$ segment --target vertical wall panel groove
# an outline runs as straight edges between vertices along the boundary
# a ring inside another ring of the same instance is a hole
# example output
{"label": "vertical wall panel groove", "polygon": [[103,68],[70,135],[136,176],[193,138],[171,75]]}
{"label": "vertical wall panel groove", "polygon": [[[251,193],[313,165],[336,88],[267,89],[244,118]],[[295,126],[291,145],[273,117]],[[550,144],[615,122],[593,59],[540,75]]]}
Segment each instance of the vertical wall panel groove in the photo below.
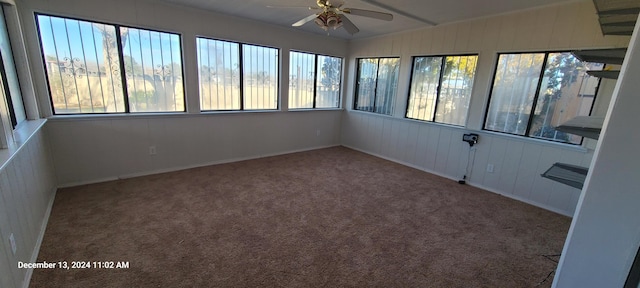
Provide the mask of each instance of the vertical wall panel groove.
{"label": "vertical wall panel groove", "polygon": [[[55,181],[52,163],[48,145],[45,139],[43,128],[40,128],[22,147],[0,172],[0,223],[0,235],[2,242],[0,246],[0,275],[2,287],[23,287],[26,276],[31,274],[29,270],[17,268],[17,261],[28,262],[36,261],[33,257],[37,255],[39,242],[44,232],[42,228],[46,224],[47,212],[54,196]],[[13,233],[18,248],[14,256],[9,243],[9,238]]]}
{"label": "vertical wall panel groove", "polygon": [[[565,145],[481,131],[490,90],[497,52],[578,49],[627,46],[628,38],[622,37],[602,36],[592,2],[582,1],[533,9],[514,13],[450,24],[445,24],[419,30],[368,39],[351,40],[347,73],[354,76],[357,68],[353,59],[366,56],[391,56],[384,53],[401,53],[402,62],[396,102],[403,105],[396,105],[392,118],[385,116],[351,110],[354,82],[353,78],[347,81],[345,90],[347,107],[342,121],[343,133],[342,144],[456,180],[464,175],[469,153],[467,144],[460,140],[462,134],[471,131],[480,134],[480,141],[475,147],[475,159],[468,183],[567,215],[573,215],[581,191],[539,176],[552,164],[560,160],[576,165],[589,166],[593,150],[583,151]],[[458,52],[478,53],[479,57],[467,123],[467,127],[453,127],[404,119],[410,80],[410,59],[414,56],[453,54]],[[598,96],[596,105],[607,107],[606,100]],[[494,164],[494,173],[487,172],[487,164]],[[368,118],[368,123],[357,121],[357,117]],[[370,126],[376,121],[380,121],[381,125]]]}

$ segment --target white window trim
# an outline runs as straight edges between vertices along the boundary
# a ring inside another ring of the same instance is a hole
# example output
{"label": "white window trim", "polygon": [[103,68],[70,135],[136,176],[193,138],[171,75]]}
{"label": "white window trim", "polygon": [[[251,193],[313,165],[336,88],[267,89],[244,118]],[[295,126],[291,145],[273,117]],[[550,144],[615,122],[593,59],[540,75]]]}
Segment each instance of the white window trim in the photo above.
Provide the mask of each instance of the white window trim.
{"label": "white window trim", "polygon": [[37,99],[30,69],[29,70],[30,64],[27,55],[25,40],[23,39],[22,29],[17,8],[14,4],[10,4],[14,0],[0,0],[4,3],[9,4],[4,6],[5,16],[9,37],[11,44],[16,71],[20,82],[20,88],[22,95],[27,120],[35,120],[41,118],[40,115]]}
{"label": "white window trim", "polygon": [[[22,32],[19,14],[14,0],[0,0],[0,5],[3,5],[4,10],[4,14],[16,70],[20,85],[27,120],[21,123],[14,129],[11,122],[8,109],[8,104],[6,98],[0,96],[0,130],[3,130],[0,134],[0,151],[3,155],[9,153],[8,157],[1,157],[0,160],[4,160],[8,159],[14,152],[19,150],[24,142],[19,139],[27,139],[41,127],[44,123],[41,119],[36,95],[30,69],[25,43]],[[22,136],[16,137],[16,133]]]}

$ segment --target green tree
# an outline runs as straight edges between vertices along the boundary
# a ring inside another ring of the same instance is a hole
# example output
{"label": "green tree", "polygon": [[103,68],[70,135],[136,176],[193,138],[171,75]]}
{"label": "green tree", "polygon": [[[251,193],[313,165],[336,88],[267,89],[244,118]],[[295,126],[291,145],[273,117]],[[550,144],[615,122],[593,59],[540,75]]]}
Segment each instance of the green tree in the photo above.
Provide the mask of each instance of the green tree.
{"label": "green tree", "polygon": [[132,57],[129,55],[123,55],[123,57],[125,69],[127,76],[132,76],[130,77],[137,76],[143,74],[143,69],[141,65]]}
{"label": "green tree", "polygon": [[555,130],[551,125],[556,103],[563,95],[563,90],[572,85],[579,79],[580,72],[585,69],[584,64],[569,53],[557,53],[549,56],[543,78],[547,79],[545,87],[541,87],[537,106],[533,121],[533,130],[532,135],[540,137],[568,141],[570,135]]}
{"label": "green tree", "polygon": [[325,57],[321,69],[321,84],[325,87],[329,88],[333,88],[340,85],[340,79],[341,59],[332,57]]}

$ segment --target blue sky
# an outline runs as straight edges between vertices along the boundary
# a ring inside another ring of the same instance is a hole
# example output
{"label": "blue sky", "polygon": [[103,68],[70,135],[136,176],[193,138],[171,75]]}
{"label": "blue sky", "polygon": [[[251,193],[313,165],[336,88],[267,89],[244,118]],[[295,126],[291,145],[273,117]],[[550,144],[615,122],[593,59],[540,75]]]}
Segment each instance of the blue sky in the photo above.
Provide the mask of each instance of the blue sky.
{"label": "blue sky", "polygon": [[[115,26],[43,15],[38,15],[38,21],[43,49],[46,56],[56,57],[61,61],[67,57],[77,58],[82,62],[104,64],[103,38],[102,31],[115,35]],[[119,28],[123,31],[129,30],[123,50],[124,54],[130,56],[140,65],[144,64],[145,70],[160,65],[167,65],[181,62],[180,39],[178,35],[131,28]]]}

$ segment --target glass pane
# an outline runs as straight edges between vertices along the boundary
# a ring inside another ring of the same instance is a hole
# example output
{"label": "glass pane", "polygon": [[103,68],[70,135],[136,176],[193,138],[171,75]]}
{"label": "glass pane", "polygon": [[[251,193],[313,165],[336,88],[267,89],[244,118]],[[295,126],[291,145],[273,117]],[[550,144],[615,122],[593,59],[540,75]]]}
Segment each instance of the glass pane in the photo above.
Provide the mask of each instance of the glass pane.
{"label": "glass pane", "polygon": [[278,94],[278,49],[273,48],[249,45],[244,44],[242,44],[243,85],[244,109],[250,110],[277,109]]}
{"label": "glass pane", "polygon": [[316,108],[336,108],[340,107],[340,91],[341,75],[342,67],[341,69],[342,60],[341,58],[326,56],[318,56],[318,65],[317,70],[319,74],[318,77],[316,91]]}
{"label": "glass pane", "polygon": [[235,43],[201,38],[197,38],[198,69],[201,110],[240,110],[240,73],[239,44]]}
{"label": "glass pane", "polygon": [[374,101],[375,97],[378,68],[378,58],[368,58],[366,59],[359,59],[358,66],[358,75],[356,91],[356,100],[354,109],[372,112],[374,111]]}
{"label": "glass pane", "polygon": [[117,46],[116,30],[114,26],[83,21],[73,20],[50,16],[38,15],[37,17],[51,98],[55,114],[94,113],[124,112],[124,98]]}
{"label": "glass pane", "polygon": [[471,96],[476,68],[477,60],[477,56],[448,56],[446,59],[440,92],[435,119],[436,122],[462,126],[465,125],[467,113]]}
{"label": "glass pane", "polygon": [[391,115],[397,88],[399,72],[399,58],[384,58],[380,60],[379,66],[380,72],[379,70],[376,95],[375,112],[383,114]]}
{"label": "glass pane", "polygon": [[290,54],[290,59],[289,94],[289,108],[293,109],[300,108],[313,108],[314,94],[315,68],[315,55],[306,53],[295,52],[291,51]]}
{"label": "glass pane", "polygon": [[12,107],[9,107],[14,127],[26,119],[26,113],[24,107],[18,78],[16,69],[9,37],[4,16],[4,11],[1,4],[0,6],[0,50],[1,58],[4,70],[4,77],[6,77],[6,83],[10,96]]}
{"label": "glass pane", "polygon": [[409,100],[406,117],[409,118],[429,121],[433,121],[433,115],[435,106],[435,102],[437,98],[437,91],[442,61],[442,57],[415,57],[413,67],[410,89]]}
{"label": "glass pane", "polygon": [[570,53],[549,53],[539,95],[529,136],[563,142],[581,144],[582,137],[558,131],[553,128],[577,116],[588,116],[590,112],[599,81],[596,77],[589,76],[585,71],[592,70],[601,70],[605,65],[598,63],[587,63],[579,61]]}
{"label": "glass pane", "polygon": [[138,29],[122,27],[120,29],[123,52],[130,112],[139,112],[185,111],[184,102],[184,91],[182,75],[182,64],[180,42],[180,37],[175,34]]}
{"label": "glass pane", "polygon": [[499,58],[492,91],[487,117],[485,123],[485,129],[502,132],[521,135],[525,134],[532,106],[544,59],[544,53],[536,53],[534,54],[501,54]]}

